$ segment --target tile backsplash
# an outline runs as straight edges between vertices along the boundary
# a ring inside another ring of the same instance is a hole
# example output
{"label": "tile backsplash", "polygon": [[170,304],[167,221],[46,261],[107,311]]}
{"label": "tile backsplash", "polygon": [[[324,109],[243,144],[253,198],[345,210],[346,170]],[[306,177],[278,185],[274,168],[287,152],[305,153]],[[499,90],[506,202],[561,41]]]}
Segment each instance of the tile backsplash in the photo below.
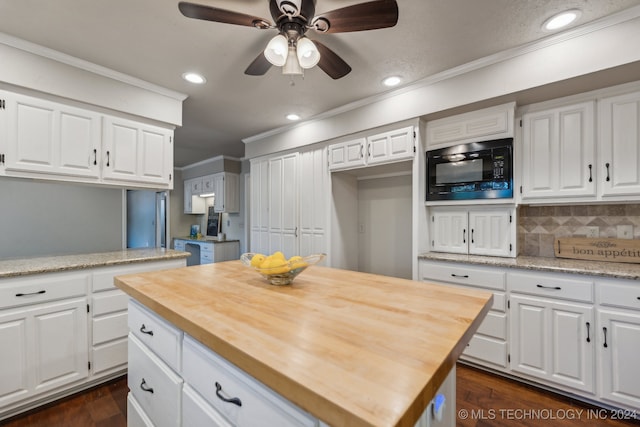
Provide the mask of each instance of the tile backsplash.
{"label": "tile backsplash", "polygon": [[618,234],[617,225],[631,225],[633,229],[633,238],[640,238],[640,204],[617,204],[615,205],[586,205],[564,206],[520,206],[518,214],[518,239],[520,255],[531,256],[554,257],[554,239],[560,237],[585,237],[587,233],[586,227],[595,226],[599,229],[599,237],[616,238]]}

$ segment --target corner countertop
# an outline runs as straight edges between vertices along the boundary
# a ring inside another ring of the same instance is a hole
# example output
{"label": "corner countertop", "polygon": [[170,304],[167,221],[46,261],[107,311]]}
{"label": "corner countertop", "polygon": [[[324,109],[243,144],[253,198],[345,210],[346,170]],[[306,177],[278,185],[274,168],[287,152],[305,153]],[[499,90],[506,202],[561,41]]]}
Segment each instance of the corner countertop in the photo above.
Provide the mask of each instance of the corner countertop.
{"label": "corner countertop", "polygon": [[569,273],[632,280],[640,280],[640,264],[593,261],[543,257],[519,256],[515,258],[509,258],[458,254],[432,252],[419,255],[418,259],[425,260],[452,262],[510,268],[552,272]]}
{"label": "corner countertop", "polygon": [[163,261],[174,259],[184,259],[190,255],[186,252],[160,248],[144,248],[142,249],[125,249],[118,251],[83,254],[40,257],[18,259],[0,260],[0,278],[3,278],[64,271],[144,262]]}
{"label": "corner countertop", "polygon": [[193,238],[188,236],[186,237],[175,237],[174,240],[178,240],[193,241],[204,243],[211,243],[215,244],[235,242],[239,242],[239,240],[237,239],[231,239],[219,240],[215,237],[208,237],[204,236],[200,238]]}
{"label": "corner countertop", "polygon": [[215,352],[292,402],[332,426],[373,427],[412,426],[430,402],[490,308],[493,298],[491,293],[319,266],[310,267],[287,286],[271,286],[256,272],[242,265],[239,260],[162,271],[119,276],[115,280],[116,286]]}

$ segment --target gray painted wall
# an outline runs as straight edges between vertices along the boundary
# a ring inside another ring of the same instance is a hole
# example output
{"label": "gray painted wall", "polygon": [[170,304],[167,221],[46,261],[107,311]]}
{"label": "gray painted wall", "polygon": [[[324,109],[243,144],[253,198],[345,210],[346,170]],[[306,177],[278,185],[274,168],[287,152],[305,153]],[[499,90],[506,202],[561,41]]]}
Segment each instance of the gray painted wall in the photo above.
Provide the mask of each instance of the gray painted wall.
{"label": "gray painted wall", "polygon": [[122,249],[123,209],[122,190],[69,184],[32,181],[33,180],[0,177],[0,259],[112,251]]}

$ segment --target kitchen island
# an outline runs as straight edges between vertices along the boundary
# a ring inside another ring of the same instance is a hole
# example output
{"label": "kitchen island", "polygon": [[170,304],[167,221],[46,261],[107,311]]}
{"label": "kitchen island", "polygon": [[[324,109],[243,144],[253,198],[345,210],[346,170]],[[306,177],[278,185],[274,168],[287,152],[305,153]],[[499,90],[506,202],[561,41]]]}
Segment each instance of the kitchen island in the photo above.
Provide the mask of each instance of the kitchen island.
{"label": "kitchen island", "polygon": [[[237,261],[221,263],[117,277],[115,284],[138,302],[184,333],[185,345],[191,337],[289,401],[331,426],[413,426],[434,396],[491,306],[492,296],[489,292],[463,290],[403,279],[315,266],[302,273],[290,286],[271,286],[260,276]],[[135,377],[130,361],[130,378]],[[142,390],[153,385],[141,384]],[[211,385],[218,380],[210,378]]]}

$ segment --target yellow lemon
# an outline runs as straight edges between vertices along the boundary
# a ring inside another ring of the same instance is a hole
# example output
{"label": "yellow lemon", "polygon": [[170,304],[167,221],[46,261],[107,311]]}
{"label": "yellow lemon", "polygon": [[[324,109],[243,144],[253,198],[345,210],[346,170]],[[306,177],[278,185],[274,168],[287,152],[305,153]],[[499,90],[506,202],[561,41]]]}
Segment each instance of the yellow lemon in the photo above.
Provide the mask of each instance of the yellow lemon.
{"label": "yellow lemon", "polygon": [[255,254],[251,259],[251,266],[254,267],[259,268],[262,263],[265,260],[266,256],[262,254]]}
{"label": "yellow lemon", "polygon": [[264,273],[269,274],[280,274],[288,272],[290,270],[286,260],[275,258],[272,256],[268,256],[265,260],[260,266]]}
{"label": "yellow lemon", "polygon": [[270,255],[274,258],[282,260],[286,260],[285,256],[284,255],[281,251],[277,251]]}

